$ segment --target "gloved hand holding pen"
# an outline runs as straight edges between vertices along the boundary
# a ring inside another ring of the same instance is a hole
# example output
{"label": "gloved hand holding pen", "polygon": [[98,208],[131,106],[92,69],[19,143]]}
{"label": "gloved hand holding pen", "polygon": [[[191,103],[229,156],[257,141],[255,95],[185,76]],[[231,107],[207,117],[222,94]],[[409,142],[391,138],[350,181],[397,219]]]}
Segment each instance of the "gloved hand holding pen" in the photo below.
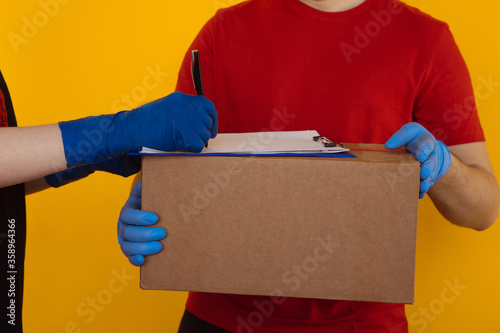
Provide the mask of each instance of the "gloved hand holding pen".
{"label": "gloved hand holding pen", "polygon": [[69,168],[73,168],[46,177],[46,181],[53,187],[57,187],[86,176],[96,170],[101,170],[124,176],[128,176],[140,171],[140,162],[138,157],[126,156],[126,152],[137,152],[146,146],[150,148],[167,151],[188,151],[197,152],[201,151],[210,138],[214,138],[217,134],[218,125],[217,112],[212,102],[202,96],[192,96],[179,93],[175,93],[149,103],[131,111],[123,111],[116,114],[91,117],[59,123],[63,141],[65,157]]}

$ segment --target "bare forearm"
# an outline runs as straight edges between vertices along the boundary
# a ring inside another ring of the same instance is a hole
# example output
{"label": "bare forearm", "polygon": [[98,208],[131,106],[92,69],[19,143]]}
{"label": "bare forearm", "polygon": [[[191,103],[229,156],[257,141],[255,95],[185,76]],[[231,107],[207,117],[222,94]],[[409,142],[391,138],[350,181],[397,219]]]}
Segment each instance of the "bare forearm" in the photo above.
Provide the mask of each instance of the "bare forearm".
{"label": "bare forearm", "polygon": [[473,165],[468,165],[452,154],[451,166],[446,175],[442,178],[427,192],[437,208],[444,217],[451,222],[457,225],[478,230],[484,230],[491,226],[498,216],[500,195],[498,185],[495,177],[492,171]]}
{"label": "bare forearm", "polygon": [[58,172],[67,168],[61,134],[58,124],[29,127],[11,128],[0,128],[0,149],[2,157],[0,165],[0,187],[4,187],[40,178],[46,175]]}

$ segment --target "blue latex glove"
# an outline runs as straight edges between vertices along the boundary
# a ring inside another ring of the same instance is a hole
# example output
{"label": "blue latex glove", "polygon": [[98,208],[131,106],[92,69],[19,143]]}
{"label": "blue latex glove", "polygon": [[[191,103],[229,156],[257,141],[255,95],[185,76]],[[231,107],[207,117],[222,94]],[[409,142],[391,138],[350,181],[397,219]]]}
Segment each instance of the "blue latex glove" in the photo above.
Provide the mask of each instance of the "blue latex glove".
{"label": "blue latex glove", "polygon": [[445,175],[449,169],[451,161],[451,156],[448,147],[442,142],[435,139],[434,136],[421,125],[414,122],[403,125],[385,144],[386,149],[398,149],[405,146],[407,150],[416,156],[417,160],[421,163],[420,182],[420,198],[423,198],[432,185]]}
{"label": "blue latex glove", "polygon": [[127,201],[121,211],[117,226],[118,240],[121,247],[122,251],[128,258],[131,263],[136,266],[141,266],[144,262],[144,256],[158,253],[162,248],[162,244],[158,241],[166,237],[166,231],[160,227],[149,227],[158,221],[157,215],[153,213],[140,210],[141,204],[141,181],[134,187]]}
{"label": "blue latex glove", "polygon": [[100,162],[124,153],[140,151],[144,146],[156,149],[168,151],[189,151],[200,152],[209,139],[216,136],[218,128],[217,112],[212,102],[202,96],[192,96],[179,93],[174,93],[165,97],[149,103],[131,111],[123,111],[113,115],[103,115],[59,123],[62,135],[65,154],[68,168],[84,164]]}
{"label": "blue latex glove", "polygon": [[46,182],[52,187],[59,187],[86,177],[96,171],[103,171],[127,177],[140,171],[141,167],[141,161],[139,156],[130,156],[123,154],[101,162],[74,167],[45,177]]}

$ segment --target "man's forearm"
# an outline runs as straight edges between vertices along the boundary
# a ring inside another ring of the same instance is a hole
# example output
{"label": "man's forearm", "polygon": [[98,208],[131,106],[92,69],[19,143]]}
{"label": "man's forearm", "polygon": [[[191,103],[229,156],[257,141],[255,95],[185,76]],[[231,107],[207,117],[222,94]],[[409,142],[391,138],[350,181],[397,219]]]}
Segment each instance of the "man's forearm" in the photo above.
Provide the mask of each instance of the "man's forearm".
{"label": "man's forearm", "polygon": [[452,154],[451,165],[446,175],[441,178],[429,191],[428,193],[437,208],[444,217],[451,222],[457,225],[478,230],[484,230],[491,226],[498,216],[500,196],[499,188],[494,174],[488,170],[474,165],[468,165]]}

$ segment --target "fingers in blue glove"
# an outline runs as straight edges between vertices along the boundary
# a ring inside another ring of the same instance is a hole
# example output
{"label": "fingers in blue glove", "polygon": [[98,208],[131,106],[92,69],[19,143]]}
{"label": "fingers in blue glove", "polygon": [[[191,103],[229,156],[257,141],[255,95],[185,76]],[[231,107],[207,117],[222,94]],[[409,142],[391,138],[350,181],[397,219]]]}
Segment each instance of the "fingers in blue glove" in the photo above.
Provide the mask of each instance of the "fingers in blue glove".
{"label": "fingers in blue glove", "polygon": [[419,190],[419,198],[421,199],[425,197],[425,195],[434,184],[433,180],[432,182],[429,178],[425,180],[421,180]]}
{"label": "fingers in blue glove", "polygon": [[122,224],[121,229],[121,235],[124,239],[128,241],[139,242],[144,242],[155,241],[160,240],[166,237],[166,232],[164,228],[158,227],[141,227],[132,225]]}
{"label": "fingers in blue glove", "polygon": [[211,138],[215,138],[218,132],[218,113],[213,102],[212,102],[206,98],[203,98],[204,105],[207,112],[212,121],[211,120],[211,124],[209,124],[209,128],[211,129]]}
{"label": "fingers in blue glove", "polygon": [[162,247],[161,243],[157,241],[153,242],[148,242],[144,243],[140,242],[132,242],[124,241],[121,246],[122,251],[129,257],[135,255],[140,255],[145,256],[155,254],[161,251]]}
{"label": "fingers in blue glove", "polygon": [[118,240],[123,253],[127,256],[129,260],[133,265],[138,266],[144,264],[144,256],[158,253],[162,248],[162,244],[158,241],[166,237],[166,232],[163,228],[157,227],[148,227],[157,223],[158,219],[157,215],[153,213],[140,210],[141,202],[141,191],[142,183],[140,182],[134,186],[134,187],[129,197],[120,214],[117,227]]}
{"label": "fingers in blue glove", "polygon": [[[193,152],[200,152],[208,141],[210,137],[210,132],[207,128],[203,127],[196,126],[194,121],[190,121],[190,123],[179,123],[175,129],[176,133],[175,146],[183,148],[178,148],[178,150],[183,150]],[[187,136],[182,133],[191,133],[194,126],[196,128],[197,134]]]}
{"label": "fingers in blue glove", "polygon": [[402,126],[402,128],[392,135],[390,139],[385,144],[386,149],[397,149],[405,146],[407,150],[414,154],[417,159],[421,164],[421,169],[420,176],[421,180],[420,187],[420,198],[423,198],[432,185],[442,177],[448,170],[450,166],[451,158],[449,151],[445,144],[435,139],[434,136],[421,125],[417,123],[409,123]]}
{"label": "fingers in blue glove", "polygon": [[405,147],[412,153],[416,155],[417,158],[421,163],[426,160],[428,155],[434,150],[434,142],[435,140],[431,134],[421,125],[417,123],[409,123],[404,125],[395,133],[391,137],[385,144],[386,149],[397,149]]}
{"label": "fingers in blue glove", "polygon": [[136,205],[139,201],[139,207],[135,206],[124,207],[120,215],[120,221],[126,224],[131,225],[146,226],[155,224],[158,220],[157,215],[153,213],[140,210],[137,208],[140,208],[140,201],[137,197],[132,197],[132,194],[127,202],[129,202],[134,205]]}
{"label": "fingers in blue glove", "polygon": [[[122,242],[120,245],[122,250],[129,260],[129,262],[135,266],[139,266],[144,264],[145,260],[144,256],[149,255],[155,254],[161,251],[162,247],[161,243],[157,242],[153,242],[160,245],[156,245],[152,243],[138,243]],[[139,252],[143,254],[131,254],[131,253]],[[143,247],[135,246],[135,245],[140,245]]]}
{"label": "fingers in blue glove", "polygon": [[[130,195],[122,209],[122,211],[120,214],[120,218],[123,213],[123,211],[129,208],[137,210],[140,210],[141,206],[141,200],[142,182],[138,182],[133,188]],[[154,213],[150,213],[152,214],[156,216]]]}
{"label": "fingers in blue glove", "polygon": [[144,256],[138,255],[135,255],[128,257],[130,263],[135,266],[141,266],[145,261]]}
{"label": "fingers in blue glove", "polygon": [[420,177],[422,181],[431,177],[434,170],[435,170],[439,167],[438,163],[439,163],[435,153],[432,153],[428,158],[421,163],[421,168]]}
{"label": "fingers in blue glove", "polygon": [[[186,116],[186,121],[176,123],[176,130],[177,132],[175,145],[178,149],[196,152],[201,151],[210,138],[217,136],[218,126],[218,115],[213,103],[203,96],[192,96],[179,93],[174,93],[167,97],[171,99],[176,108]],[[194,129],[198,135],[190,135]]]}
{"label": "fingers in blue glove", "polygon": [[415,136],[407,145],[407,149],[414,154],[419,162],[424,163],[435,149],[435,140],[433,136],[429,133],[424,132],[419,135]]}

